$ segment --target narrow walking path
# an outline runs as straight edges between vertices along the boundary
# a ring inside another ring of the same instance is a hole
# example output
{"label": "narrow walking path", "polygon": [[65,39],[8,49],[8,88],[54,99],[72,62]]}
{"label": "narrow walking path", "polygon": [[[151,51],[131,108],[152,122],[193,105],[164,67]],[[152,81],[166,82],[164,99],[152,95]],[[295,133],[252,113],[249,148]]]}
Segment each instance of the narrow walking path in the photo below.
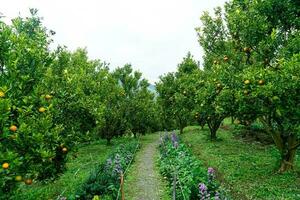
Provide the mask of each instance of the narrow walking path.
{"label": "narrow walking path", "polygon": [[157,147],[159,140],[159,134],[152,134],[141,137],[142,149],[138,153],[134,163],[131,168],[125,180],[125,199],[132,200],[159,200],[161,199],[166,200],[170,199],[167,194],[167,189],[165,184],[160,176],[159,172],[157,168],[156,163],[158,156],[158,152]]}

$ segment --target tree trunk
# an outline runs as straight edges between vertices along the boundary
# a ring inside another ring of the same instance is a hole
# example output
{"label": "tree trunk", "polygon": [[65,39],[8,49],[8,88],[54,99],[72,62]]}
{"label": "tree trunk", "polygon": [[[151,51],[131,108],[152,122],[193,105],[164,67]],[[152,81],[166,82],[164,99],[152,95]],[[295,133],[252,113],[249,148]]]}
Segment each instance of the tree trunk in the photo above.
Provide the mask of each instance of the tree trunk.
{"label": "tree trunk", "polygon": [[185,128],[181,127],[180,128],[180,134],[183,134],[183,129]]}
{"label": "tree trunk", "polygon": [[107,145],[111,145],[111,138],[107,138]]}
{"label": "tree trunk", "polygon": [[280,151],[281,155],[281,162],[280,167],[278,171],[282,173],[293,169],[297,149],[299,146],[299,140],[297,140],[297,138],[296,134],[291,134],[285,137],[284,130],[281,124],[277,123],[279,128],[278,129],[274,129],[271,124],[271,120],[266,117],[262,117],[264,118],[260,118],[260,120],[264,125],[266,127],[266,131],[270,134],[271,134],[276,147]]}
{"label": "tree trunk", "polygon": [[210,134],[211,138],[210,137],[211,141],[216,141],[217,139],[216,133],[217,131],[218,130],[214,129],[209,131],[212,133]]}
{"label": "tree trunk", "polygon": [[212,141],[216,141],[217,139],[217,132],[218,128],[216,128],[216,125],[214,123],[210,122],[206,124],[208,124],[208,127],[210,131],[210,140]]}
{"label": "tree trunk", "polygon": [[215,141],[217,139],[217,135],[216,134],[219,127],[221,123],[221,121],[210,121],[209,123],[208,121],[208,126],[210,130],[210,137],[211,141]]}
{"label": "tree trunk", "polygon": [[288,171],[293,169],[294,165],[295,158],[297,149],[296,147],[297,143],[297,136],[293,134],[293,135],[288,136],[286,144],[287,144],[281,153],[281,165],[279,169],[279,172],[283,172]]}
{"label": "tree trunk", "polygon": [[283,156],[282,154],[281,164],[279,170],[280,173],[285,172],[293,169],[294,165],[295,158],[296,154],[296,149],[291,149],[293,150],[288,150]]}
{"label": "tree trunk", "polygon": [[179,127],[180,133],[181,135],[183,132],[183,130],[186,124],[184,120],[183,120],[179,117],[177,117]]}

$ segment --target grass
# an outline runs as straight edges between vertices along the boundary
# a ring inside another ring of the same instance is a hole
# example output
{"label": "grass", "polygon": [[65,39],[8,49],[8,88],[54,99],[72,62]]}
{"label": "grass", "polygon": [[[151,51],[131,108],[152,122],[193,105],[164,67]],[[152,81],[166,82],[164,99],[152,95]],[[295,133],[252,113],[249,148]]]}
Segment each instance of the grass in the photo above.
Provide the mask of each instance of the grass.
{"label": "grass", "polygon": [[[125,199],[132,199],[137,196],[135,195],[141,193],[141,191],[139,191],[139,187],[135,185],[139,183],[138,176],[136,176],[136,171],[140,170],[137,162],[134,162],[131,167],[130,167],[127,175],[125,178],[125,184],[124,189],[125,195]],[[164,180],[160,176],[158,177],[159,181],[159,186],[160,190],[159,193],[161,194],[160,199],[163,200],[167,200],[171,199],[168,193],[168,189],[166,184]],[[143,149],[147,144],[153,143],[154,140],[158,140],[158,135],[156,134],[147,134],[149,135],[141,136],[140,141]],[[155,168],[154,169],[157,173],[159,176],[159,170],[157,164],[158,163],[153,163]],[[144,156],[143,155],[139,153],[142,152],[142,148],[138,153],[136,158],[134,159],[138,161],[140,156]],[[159,154],[158,151],[156,151],[155,155],[155,159],[157,162]],[[144,186],[147,187],[147,185]]]}
{"label": "grass", "polygon": [[76,189],[83,183],[97,164],[103,162],[106,158],[117,145],[128,140],[128,138],[121,138],[114,141],[113,145],[109,146],[106,145],[106,140],[100,140],[94,143],[80,147],[76,158],[70,155],[69,160],[67,164],[67,171],[59,177],[56,181],[47,183],[39,183],[37,182],[30,186],[23,184],[19,188],[14,196],[9,199],[16,200],[28,200],[41,199],[52,200],[58,199],[59,195],[68,196],[75,193]]}
{"label": "grass", "polygon": [[187,127],[182,137],[183,141],[189,144],[194,154],[200,159],[205,162],[207,166],[211,166],[217,169],[217,174],[218,178],[230,192],[234,200],[235,199],[262,199],[266,200],[285,199],[285,200],[300,199],[300,159],[299,154],[296,163],[296,168],[294,172],[292,172],[281,174],[277,173],[278,166],[278,162],[280,155],[273,145],[262,145],[258,143],[246,143],[234,137],[231,130],[219,130],[217,135],[218,135],[219,140],[215,142],[211,142],[209,139],[209,131],[206,127],[203,131],[198,127]]}

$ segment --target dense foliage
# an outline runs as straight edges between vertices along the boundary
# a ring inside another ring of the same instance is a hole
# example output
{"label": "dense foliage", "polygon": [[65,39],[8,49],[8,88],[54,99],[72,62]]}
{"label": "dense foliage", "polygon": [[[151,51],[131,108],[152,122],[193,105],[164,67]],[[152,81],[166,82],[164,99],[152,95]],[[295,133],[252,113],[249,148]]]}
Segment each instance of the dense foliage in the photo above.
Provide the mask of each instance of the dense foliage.
{"label": "dense foliage", "polygon": [[[55,50],[50,50],[51,38],[55,32],[44,27],[36,9],[30,9],[31,16],[26,18],[17,17],[8,24],[0,18],[0,194],[0,198],[6,199],[22,181],[28,186],[36,181],[55,180],[66,168],[67,154],[76,149],[79,143],[89,142],[100,137],[106,139],[109,145],[114,137],[120,137],[126,134],[135,136],[163,129],[179,129],[182,134],[184,127],[193,124],[208,125],[211,140],[217,140],[217,132],[224,119],[230,117],[237,123],[249,128],[253,127],[253,123],[259,122],[264,132],[270,135],[281,157],[277,171],[283,172],[293,169],[300,143],[300,8],[299,1],[291,0],[230,0],[223,8],[217,7],[212,14],[206,12],[201,16],[202,26],[196,29],[198,40],[204,51],[204,60],[202,68],[189,52],[178,65],[177,71],[162,76],[156,85],[157,95],[149,90],[150,83],[129,64],[111,70],[109,64],[100,60],[89,60],[86,49],[81,49],[71,52],[65,47],[58,46]],[[173,141],[167,139],[160,148],[162,154],[161,171],[171,181],[175,171],[181,183],[186,184],[177,194],[193,198],[200,197],[196,182],[202,183],[200,190],[204,197],[216,195],[215,189],[205,183],[206,172],[198,161],[191,157],[185,146],[175,141],[176,135],[172,136]],[[83,198],[87,195],[108,193],[101,191],[108,189],[114,196],[116,187],[102,188],[96,183],[116,184],[118,178],[111,173],[115,165],[126,166],[127,160],[125,156],[114,156],[111,160],[111,169],[103,165],[91,176],[82,192]],[[122,154],[128,150],[121,150],[117,155]],[[173,163],[178,163],[175,169]],[[98,175],[99,169],[102,174]]]}
{"label": "dense foliage", "polygon": [[18,182],[24,182],[28,185],[32,184],[34,180],[45,180],[54,179],[65,170],[66,156],[71,150],[76,150],[77,144],[101,137],[107,139],[109,144],[113,137],[121,136],[127,133],[144,133],[157,130],[161,127],[154,94],[148,89],[149,83],[143,78],[141,73],[133,70],[129,64],[110,72],[108,63],[97,60],[89,60],[86,49],[79,49],[74,52],[70,52],[64,47],[58,47],[53,52],[49,46],[52,41],[51,36],[56,33],[51,30],[47,30],[42,24],[41,18],[37,16],[37,10],[31,9],[31,16],[24,19],[20,17],[13,19],[11,24],[6,24],[0,19],[0,160],[1,167],[0,172],[0,194],[8,194],[16,187]]}
{"label": "dense foliage", "polygon": [[190,78],[193,73],[199,71],[199,66],[190,53],[189,52],[183,60],[178,66],[178,71],[175,73],[169,73],[166,75],[160,77],[160,81],[156,84],[156,88],[159,95],[158,100],[159,103],[162,108],[162,118],[164,121],[164,125],[163,123],[165,129],[179,128],[180,132],[182,133],[184,127],[185,127],[191,123],[191,120],[194,120],[192,113],[195,104],[192,97],[196,94],[197,88],[189,88],[191,84],[194,80]]}
{"label": "dense foliage", "polygon": [[[205,53],[204,58],[203,69],[196,69],[184,75],[188,77],[184,79],[173,74],[162,76],[157,84],[160,106],[174,121],[178,115],[183,119],[187,119],[185,113],[175,113],[177,107],[183,112],[187,111],[193,114],[200,125],[207,123],[210,130],[211,140],[217,140],[217,131],[225,118],[231,117],[245,126],[251,126],[252,122],[259,121],[264,125],[264,130],[271,135],[276,146],[281,155],[281,164],[278,171],[283,172],[293,168],[296,152],[300,145],[300,101],[299,97],[300,87],[300,34],[299,27],[300,5],[295,1],[286,0],[282,1],[275,0],[269,1],[246,1],[232,0],[225,4],[225,9],[216,8],[213,17],[207,11],[201,16],[202,26],[196,29],[199,41]],[[186,125],[194,122],[190,117],[189,120],[177,120],[174,126],[182,130],[182,124]],[[185,87],[184,93],[191,94],[187,100],[177,101],[183,94],[179,89]],[[185,58],[175,74],[182,74],[182,66],[190,66]]]}

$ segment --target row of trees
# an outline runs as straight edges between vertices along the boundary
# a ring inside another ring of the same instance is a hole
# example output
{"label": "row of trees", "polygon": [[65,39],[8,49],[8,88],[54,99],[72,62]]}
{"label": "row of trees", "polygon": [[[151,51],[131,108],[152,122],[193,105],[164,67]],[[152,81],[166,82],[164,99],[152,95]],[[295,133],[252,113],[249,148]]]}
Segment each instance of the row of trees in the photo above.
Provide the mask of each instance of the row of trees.
{"label": "row of trees", "polygon": [[59,47],[53,51],[48,48],[52,41],[50,36],[56,33],[46,30],[37,14],[37,10],[31,9],[32,16],[24,19],[19,17],[13,20],[11,26],[0,20],[0,162],[2,166],[0,170],[0,194],[6,194],[15,187],[17,181],[23,181],[27,184],[31,184],[33,179],[43,180],[54,178],[65,169],[66,155],[70,150],[76,148],[77,144],[101,137],[107,139],[108,144],[114,136],[121,136],[127,133],[143,133],[160,129],[156,103],[154,94],[148,90],[149,83],[143,78],[141,73],[133,70],[130,64],[110,71],[108,64],[99,60],[89,60],[85,49],[81,49],[71,52],[64,47]]}
{"label": "row of trees", "polygon": [[266,1],[254,0],[247,1],[233,0],[225,4],[224,13],[221,8],[216,8],[213,17],[206,11],[201,18],[202,24],[201,28],[196,28],[200,44],[205,51],[203,69],[200,68],[189,53],[179,66],[176,73],[170,73],[161,77],[157,85],[159,99],[166,121],[170,121],[181,130],[188,124],[192,123],[196,120],[201,125],[207,123],[210,130],[212,141],[217,138],[217,131],[221,123],[225,118],[230,117],[237,118],[237,122],[247,126],[258,120],[264,125],[265,129],[272,137],[277,148],[281,155],[281,165],[279,171],[283,172],[293,168],[296,151],[300,144],[300,30],[299,11],[300,5],[298,1],[284,0],[274,0]]}

